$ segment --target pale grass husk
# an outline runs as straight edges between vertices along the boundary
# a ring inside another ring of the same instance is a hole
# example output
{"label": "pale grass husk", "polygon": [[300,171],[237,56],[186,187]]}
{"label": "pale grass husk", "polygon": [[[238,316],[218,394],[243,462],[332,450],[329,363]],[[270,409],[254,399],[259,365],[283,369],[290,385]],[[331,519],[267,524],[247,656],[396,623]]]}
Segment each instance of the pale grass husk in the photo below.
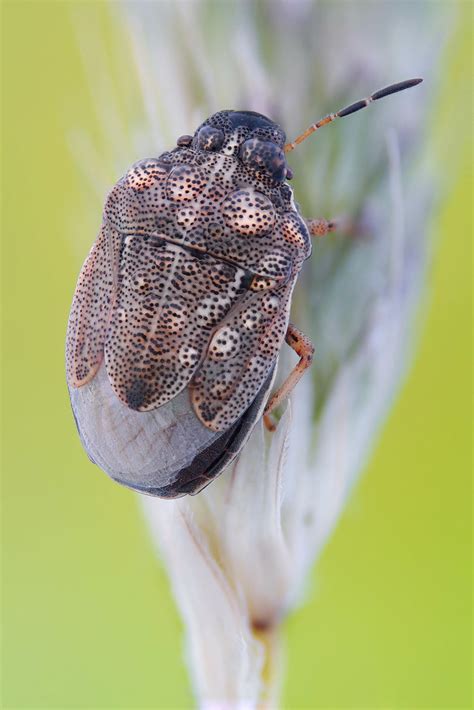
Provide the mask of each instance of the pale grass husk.
{"label": "pale grass husk", "polygon": [[[104,154],[98,156],[89,138],[76,131],[72,144],[97,196],[103,197],[111,174],[117,175],[138,158],[157,154],[216,110],[241,107],[266,113],[281,122],[290,137],[320,116],[391,82],[417,75],[428,77],[422,88],[381,102],[363,114],[321,131],[291,156],[295,192],[306,216],[334,217],[343,213],[361,226],[358,238],[335,236],[316,244],[295,294],[292,318],[316,343],[316,363],[297,388],[282,415],[275,435],[267,434],[259,422],[239,459],[200,495],[173,501],[143,498],[142,505],[159,555],[167,569],[186,630],[186,657],[198,703],[207,709],[277,707],[283,669],[279,626],[302,598],[309,572],[334,528],[401,383],[413,349],[414,330],[430,252],[429,237],[430,214],[438,185],[434,168],[425,149],[425,125],[441,54],[440,48],[448,35],[452,16],[448,6],[414,1],[408,4],[300,2],[200,2],[122,3],[111,6],[113,19],[123,40],[110,62],[117,78],[125,62],[134,79],[116,95],[112,76],[95,72],[96,59],[102,52],[101,37],[80,13],[77,19],[83,54],[103,131]],[[295,359],[285,351],[279,365],[280,380]],[[397,33],[380,31],[396,23]],[[119,106],[134,106],[125,116]]]}

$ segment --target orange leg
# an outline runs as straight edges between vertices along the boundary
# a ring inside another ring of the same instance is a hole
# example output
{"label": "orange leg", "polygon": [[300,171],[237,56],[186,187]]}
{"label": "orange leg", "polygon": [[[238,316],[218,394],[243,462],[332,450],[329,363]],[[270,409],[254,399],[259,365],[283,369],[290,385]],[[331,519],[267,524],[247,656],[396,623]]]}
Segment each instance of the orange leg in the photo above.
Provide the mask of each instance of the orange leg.
{"label": "orange leg", "polygon": [[279,406],[283,400],[287,398],[300,379],[306,369],[311,366],[314,352],[314,347],[309,338],[291,323],[289,323],[285,339],[288,345],[300,356],[300,360],[285,381],[272,396],[269,400],[264,411],[264,424],[269,431],[275,431],[276,425],[271,416],[271,412]]}
{"label": "orange leg", "polygon": [[341,234],[349,237],[358,238],[370,234],[370,224],[368,224],[366,219],[362,216],[352,219],[347,216],[341,216],[332,220],[328,220],[321,218],[305,219],[306,223],[311,236],[319,238],[324,237],[329,233],[336,231]]}
{"label": "orange leg", "polygon": [[330,232],[335,231],[335,229],[339,227],[335,220],[327,220],[323,218],[315,218],[306,220],[309,231],[312,236],[318,237],[322,237],[326,236]]}

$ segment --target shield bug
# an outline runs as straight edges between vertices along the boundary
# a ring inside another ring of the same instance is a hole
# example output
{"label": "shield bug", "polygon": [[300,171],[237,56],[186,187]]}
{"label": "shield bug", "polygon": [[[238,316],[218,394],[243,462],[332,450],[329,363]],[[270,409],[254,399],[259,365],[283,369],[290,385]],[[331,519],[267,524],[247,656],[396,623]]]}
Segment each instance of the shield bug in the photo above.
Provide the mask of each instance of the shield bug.
{"label": "shield bug", "polygon": [[[113,188],[106,200],[101,231],[86,260],[79,277],[69,319],[66,348],[67,376],[72,406],[82,442],[91,459],[120,484],[161,498],[197,493],[225,468],[241,450],[257,420],[264,415],[267,428],[272,429],[271,412],[283,401],[312,361],[313,345],[289,320],[292,291],[302,266],[311,253],[311,237],[325,234],[335,226],[325,220],[302,218],[287,181],[293,177],[285,155],[321,126],[361,109],[377,99],[418,84],[419,78],[390,86],[315,123],[289,144],[277,123],[256,112],[224,110],[209,117],[192,136],[181,136],[173,150],[135,164]],[[280,350],[285,339],[301,358],[282,386],[269,397]]]}

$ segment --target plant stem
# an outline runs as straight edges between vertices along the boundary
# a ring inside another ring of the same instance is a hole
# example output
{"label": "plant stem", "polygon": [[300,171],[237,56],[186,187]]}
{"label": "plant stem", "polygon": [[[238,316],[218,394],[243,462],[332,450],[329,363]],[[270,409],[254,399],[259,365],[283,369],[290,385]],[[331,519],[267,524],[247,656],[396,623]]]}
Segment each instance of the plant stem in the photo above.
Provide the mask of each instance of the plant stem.
{"label": "plant stem", "polygon": [[259,710],[274,710],[279,707],[279,703],[281,692],[285,661],[284,646],[282,637],[279,625],[268,628],[254,630],[256,637],[262,644],[264,649],[264,663],[261,676],[262,684],[262,689],[260,699],[258,706]]}

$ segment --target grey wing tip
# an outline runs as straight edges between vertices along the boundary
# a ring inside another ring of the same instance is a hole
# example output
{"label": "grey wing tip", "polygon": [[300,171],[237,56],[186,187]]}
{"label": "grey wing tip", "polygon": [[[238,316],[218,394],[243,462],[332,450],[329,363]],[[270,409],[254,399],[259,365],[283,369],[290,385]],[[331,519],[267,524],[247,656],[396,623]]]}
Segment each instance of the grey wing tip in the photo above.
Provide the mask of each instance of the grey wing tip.
{"label": "grey wing tip", "polygon": [[243,415],[227,430],[196,456],[190,465],[179,471],[174,482],[162,487],[145,487],[132,483],[128,483],[122,479],[113,479],[117,482],[143,494],[163,498],[177,498],[186,495],[195,495],[208,485],[234,460],[245,444],[254,426],[262,412],[268,392],[272,384],[274,372],[272,371],[264,383],[253,402]]}

